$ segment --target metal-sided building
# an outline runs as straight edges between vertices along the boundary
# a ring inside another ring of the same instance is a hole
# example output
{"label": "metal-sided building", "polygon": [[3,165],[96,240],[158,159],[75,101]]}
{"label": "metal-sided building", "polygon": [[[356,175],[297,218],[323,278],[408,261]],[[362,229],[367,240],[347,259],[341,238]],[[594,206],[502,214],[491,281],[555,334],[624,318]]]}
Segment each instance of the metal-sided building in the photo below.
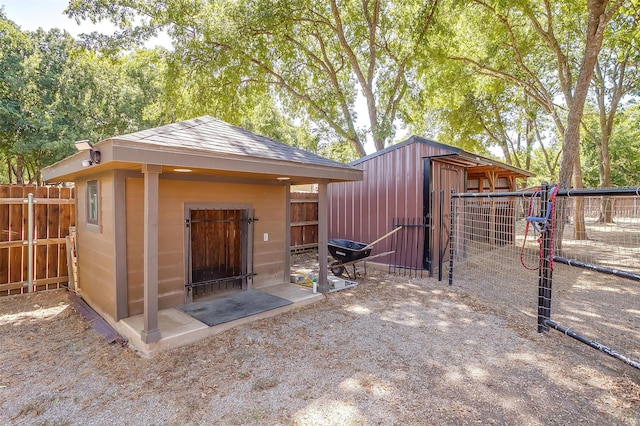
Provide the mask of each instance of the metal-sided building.
{"label": "metal-sided building", "polygon": [[[159,341],[169,336],[168,328],[183,320],[184,325],[178,334],[194,329],[174,308],[197,300],[199,295],[222,290],[266,289],[289,282],[290,269],[290,186],[297,184],[318,184],[318,204],[323,213],[319,218],[318,232],[321,252],[327,253],[327,188],[330,183],[362,179],[362,171],[258,135],[207,116],[104,140],[45,169],[42,174],[47,182],[75,182],[77,194],[76,215],[79,290],[83,299],[111,325],[147,352],[154,352]],[[321,267],[319,284],[322,290],[327,290],[326,271]],[[198,336],[207,335],[199,326],[195,328]],[[180,344],[189,341],[181,337]]]}
{"label": "metal-sided building", "polygon": [[395,252],[386,256],[378,257],[375,262],[412,269],[428,270],[430,274],[448,254],[444,252],[450,218],[450,196],[452,188],[455,192],[516,191],[516,179],[532,177],[532,173],[464,150],[412,135],[407,140],[357,160],[349,164],[363,171],[363,181],[338,183],[329,189],[329,237],[345,239],[368,243],[387,233],[399,224],[404,224],[404,230],[376,244],[375,253]]}

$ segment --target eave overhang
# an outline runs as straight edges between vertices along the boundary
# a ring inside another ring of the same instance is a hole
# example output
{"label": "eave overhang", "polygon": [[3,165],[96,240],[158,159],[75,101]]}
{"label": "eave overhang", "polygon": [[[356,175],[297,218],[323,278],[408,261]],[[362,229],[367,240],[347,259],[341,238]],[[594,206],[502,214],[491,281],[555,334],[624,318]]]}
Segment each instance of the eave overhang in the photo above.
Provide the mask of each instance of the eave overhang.
{"label": "eave overhang", "polygon": [[83,177],[115,169],[135,170],[140,171],[142,164],[154,164],[163,166],[163,173],[172,173],[176,168],[190,169],[189,176],[206,176],[236,178],[251,181],[274,181],[278,178],[287,178],[291,184],[306,184],[320,181],[335,182],[363,180],[363,171],[347,165],[334,167],[322,165],[270,159],[258,157],[227,154],[203,150],[189,149],[182,147],[171,147],[135,142],[113,138],[95,144],[94,149],[100,151],[101,163],[83,167],[82,161],[89,158],[86,152],[77,153],[48,167],[43,170],[43,180],[47,182],[70,182]]}

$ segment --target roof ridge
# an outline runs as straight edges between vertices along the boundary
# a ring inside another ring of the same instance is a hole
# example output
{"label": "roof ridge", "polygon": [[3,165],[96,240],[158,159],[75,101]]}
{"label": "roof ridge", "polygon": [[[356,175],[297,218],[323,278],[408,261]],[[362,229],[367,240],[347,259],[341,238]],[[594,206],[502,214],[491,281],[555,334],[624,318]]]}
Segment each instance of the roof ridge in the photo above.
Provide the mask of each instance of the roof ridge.
{"label": "roof ridge", "polygon": [[[214,121],[216,120],[213,116],[205,115],[200,117],[196,117],[188,120],[172,123],[166,124],[162,126],[150,129],[142,130],[136,133],[154,130],[154,133],[150,134],[147,136],[139,138],[141,140],[151,137],[158,134],[166,134],[178,130],[185,130],[204,125],[205,123],[195,123],[192,125],[188,125],[184,127],[179,127],[177,130],[178,125],[187,123],[207,117],[213,119]],[[171,127],[171,130],[163,131],[157,129],[162,129],[163,127],[166,128]]]}
{"label": "roof ridge", "polygon": [[108,139],[151,144],[167,147],[173,146],[187,149],[213,151],[223,154],[227,154],[294,162],[298,163],[338,167],[350,167],[349,165],[327,158],[317,153],[268,137],[208,115],[194,118],[153,128],[118,136],[114,136]]}

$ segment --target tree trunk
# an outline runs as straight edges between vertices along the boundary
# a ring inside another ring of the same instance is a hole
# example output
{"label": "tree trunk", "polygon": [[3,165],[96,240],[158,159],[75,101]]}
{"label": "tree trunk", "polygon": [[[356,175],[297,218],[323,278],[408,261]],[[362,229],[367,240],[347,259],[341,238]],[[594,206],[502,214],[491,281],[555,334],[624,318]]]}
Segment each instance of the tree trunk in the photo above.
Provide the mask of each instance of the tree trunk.
{"label": "tree trunk", "polygon": [[[535,141],[535,136],[534,127],[536,124],[532,118],[528,117],[526,121],[526,142],[525,170],[531,170],[531,160],[533,148]],[[525,187],[527,186],[527,179],[528,178],[524,177]]]}
{"label": "tree trunk", "polygon": [[349,139],[350,142],[356,151],[359,158],[366,156],[367,154],[364,147],[363,143],[356,137],[354,137]]}
{"label": "tree trunk", "polygon": [[[607,188],[612,187],[609,149],[610,134],[603,133],[601,144],[599,151],[599,172],[600,188]],[[613,215],[611,198],[607,196],[603,196],[601,200],[601,210],[599,220],[599,222],[606,223],[613,223]]]}
{"label": "tree trunk", "polygon": [[513,165],[513,163],[511,157],[511,153],[508,144],[505,142],[499,144],[502,150],[505,161],[506,164]]}
{"label": "tree trunk", "polygon": [[7,153],[6,159],[7,165],[7,183],[11,184],[12,182],[12,171],[13,173],[11,161],[11,156]]}
{"label": "tree trunk", "polygon": [[[618,67],[613,67],[619,69],[618,74],[612,76],[613,84],[609,112],[607,112],[607,105],[605,97],[607,89],[606,77],[602,71],[603,67],[596,63],[594,79],[596,98],[599,113],[600,139],[594,138],[598,147],[598,158],[599,188],[608,188],[612,186],[610,159],[609,146],[613,129],[613,125],[618,106],[622,98],[628,91],[624,85],[626,65],[629,57],[625,55]],[[601,209],[599,222],[606,223],[613,223],[612,203],[610,197],[604,196],[601,201]]]}
{"label": "tree trunk", "polygon": [[[569,188],[576,162],[579,161],[580,129],[586,98],[597,60],[602,44],[605,27],[611,17],[605,14],[609,0],[588,0],[588,20],[586,34],[585,48],[577,80],[573,90],[569,87],[564,87],[565,98],[568,109],[567,121],[563,136],[562,156],[559,173],[558,182],[561,188]],[[557,219],[556,238],[556,251],[562,255],[562,242],[566,217],[565,208],[566,202],[559,203],[561,213]],[[584,207],[576,210],[576,237],[581,236],[587,237],[584,228]],[[582,184],[581,170],[578,169],[579,176],[576,181]],[[571,85],[571,78],[566,82]],[[583,212],[578,215],[578,211]]]}
{"label": "tree trunk", "polygon": [[[585,221],[584,216],[584,197],[576,197],[575,200],[574,223],[574,239],[579,240],[587,240]],[[574,178],[573,185],[574,188],[579,189],[583,188],[582,173],[579,154],[575,161],[573,177]]]}
{"label": "tree trunk", "polygon": [[588,22],[586,37],[585,49],[579,73],[574,90],[565,91],[565,93],[571,93],[566,100],[569,110],[563,140],[563,151],[559,174],[559,183],[562,187],[569,188],[575,163],[579,153],[580,129],[586,98],[596,63],[602,44],[604,30],[609,18],[604,14],[609,0],[588,0]]}
{"label": "tree trunk", "polygon": [[23,165],[23,158],[21,154],[18,154],[16,158],[16,166],[14,172],[16,179],[16,184],[22,184],[24,183],[23,174],[24,176]]}

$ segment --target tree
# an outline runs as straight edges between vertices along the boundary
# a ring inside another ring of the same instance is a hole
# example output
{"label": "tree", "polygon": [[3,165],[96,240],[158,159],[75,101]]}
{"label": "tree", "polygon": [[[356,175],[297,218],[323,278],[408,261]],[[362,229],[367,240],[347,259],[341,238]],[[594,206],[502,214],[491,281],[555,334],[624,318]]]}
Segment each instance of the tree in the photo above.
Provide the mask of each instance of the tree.
{"label": "tree", "polygon": [[[336,139],[349,141],[359,156],[366,155],[364,145],[368,136],[379,151],[393,138],[396,122],[402,112],[405,94],[412,89],[415,65],[420,61],[425,39],[433,26],[438,0],[383,2],[379,0],[364,0],[360,2],[312,0],[275,1],[271,0],[211,1],[161,1],[125,0],[106,2],[98,0],[73,0],[68,10],[69,15],[78,19],[110,19],[122,29],[120,36],[132,41],[165,27],[173,39],[176,60],[181,64],[180,70],[192,84],[173,87],[217,108],[226,105],[226,111],[232,111],[231,106],[251,102],[251,96],[276,95],[276,105],[293,118],[312,120]],[[362,117],[357,117],[359,99],[366,107],[366,125],[359,127]]]}
{"label": "tree", "polygon": [[[600,50],[606,25],[622,6],[623,1],[589,0],[585,9],[581,2],[524,1],[504,3],[488,0],[474,0],[472,14],[465,14],[476,25],[468,28],[461,41],[451,45],[463,47],[450,55],[453,59],[463,61],[473,66],[479,74],[507,81],[522,88],[525,94],[551,116],[563,141],[563,151],[558,180],[561,185],[568,186],[575,166],[580,139],[580,123],[591,78],[597,57]],[[466,49],[472,43],[476,49]],[[559,96],[563,101],[562,105],[557,103]],[[485,38],[478,42],[480,35]],[[477,27],[485,27],[483,32]]]}
{"label": "tree", "polygon": [[121,56],[106,56],[90,50],[83,49],[75,53],[62,79],[72,83],[64,86],[59,97],[62,101],[59,107],[60,114],[65,120],[65,129],[59,136],[68,141],[83,139],[98,140],[115,135],[128,133],[166,123],[172,118],[164,112],[163,98],[166,72],[164,53],[161,49],[133,51]]}
{"label": "tree", "polygon": [[[619,111],[616,115],[613,132],[609,141],[609,151],[611,175],[611,187],[631,187],[640,185],[640,104],[634,103]],[[598,112],[592,108],[586,111],[584,120],[585,136],[583,141],[582,152],[585,184],[592,187],[598,187],[601,182],[601,170],[602,166],[598,146],[601,142],[599,116]],[[606,210],[603,208],[601,220],[606,222]]]}
{"label": "tree", "polygon": [[0,150],[5,164],[8,181],[10,181],[15,171],[17,181],[23,178],[21,170],[22,160],[18,157],[17,162],[13,151],[13,147],[19,136],[25,129],[25,125],[22,119],[22,104],[20,100],[26,88],[25,79],[24,58],[29,55],[32,50],[31,40],[24,34],[20,30],[12,21],[8,20],[2,9],[0,9]]}
{"label": "tree", "polygon": [[81,139],[99,140],[106,137],[135,131],[161,124],[165,116],[159,107],[164,89],[165,66],[162,51],[134,51],[125,55],[107,56],[86,49],[77,43],[68,33],[55,29],[48,31],[23,32],[14,24],[2,15],[0,21],[0,132],[0,153],[6,165],[5,180],[9,182],[40,182],[40,169],[74,152],[73,141]]}
{"label": "tree", "polygon": [[[638,69],[638,61],[640,57],[640,47],[637,40],[640,35],[638,29],[638,17],[639,11],[630,8],[625,15],[618,16],[613,22],[608,32],[609,37],[605,39],[602,51],[596,64],[593,77],[592,94],[597,110],[599,132],[590,131],[589,126],[583,126],[589,138],[595,143],[598,154],[598,170],[599,178],[598,187],[603,188],[612,187],[610,146],[614,125],[619,108],[625,108],[621,104],[624,100],[640,83],[640,73]],[[607,223],[613,223],[612,205],[609,197],[602,197],[602,204],[600,221]]]}
{"label": "tree", "polygon": [[[579,153],[581,119],[596,60],[600,51],[607,25],[623,6],[624,0],[588,0],[586,5],[578,1],[559,1],[545,0],[541,2],[525,0],[504,3],[496,0],[473,0],[471,12],[463,15],[469,23],[457,21],[457,28],[463,29],[457,42],[450,43],[451,59],[461,61],[473,67],[478,74],[506,81],[521,88],[527,97],[538,104],[553,120],[558,134],[562,136],[562,154],[558,178],[559,186],[569,187],[573,175],[573,187],[582,187]],[[576,206],[574,220],[574,236],[581,239],[585,238],[584,215],[580,206]],[[561,250],[564,219],[561,219],[557,231],[557,249]]]}
{"label": "tree", "polygon": [[[525,96],[519,88],[501,80],[474,75],[467,70],[459,69],[458,74],[463,83],[452,82],[447,75],[445,78],[438,77],[438,91],[436,97],[432,91],[429,99],[414,106],[413,116],[417,118],[410,126],[415,133],[426,133],[430,129],[423,127],[427,124],[439,123],[433,133],[437,140],[477,152],[482,153],[496,147],[501,151],[503,160],[508,164],[530,170],[531,156],[535,141],[535,127],[539,113],[539,107]],[[428,77],[433,84],[434,78]]]}
{"label": "tree", "polygon": [[12,148],[18,159],[23,159],[23,170],[17,170],[15,174],[18,179],[23,177],[30,182],[40,182],[40,170],[45,166],[71,153],[71,147],[63,142],[59,136],[67,126],[66,120],[60,109],[65,107],[64,100],[60,95],[69,82],[65,77],[76,42],[68,33],[55,29],[48,31],[39,30],[27,33],[33,44],[33,49],[23,61],[25,73],[24,87],[18,99],[21,104],[21,122],[24,123],[23,129]]}

